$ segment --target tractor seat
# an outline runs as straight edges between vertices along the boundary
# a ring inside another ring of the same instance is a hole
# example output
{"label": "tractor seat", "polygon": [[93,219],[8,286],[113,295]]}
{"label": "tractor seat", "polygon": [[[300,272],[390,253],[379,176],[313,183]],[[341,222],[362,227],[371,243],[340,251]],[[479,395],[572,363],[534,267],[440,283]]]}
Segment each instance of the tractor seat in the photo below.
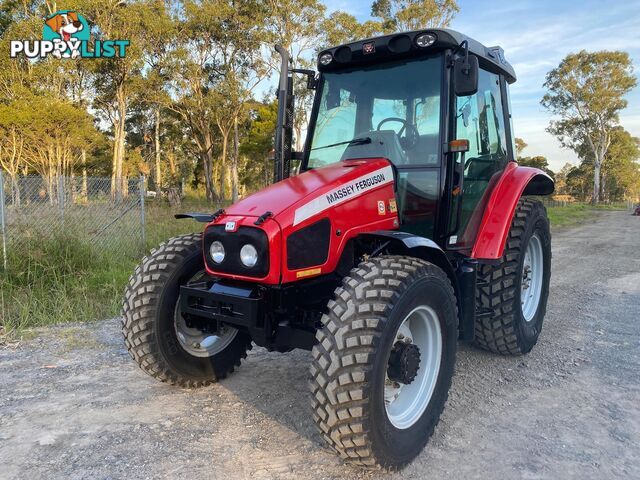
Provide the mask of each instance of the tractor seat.
{"label": "tractor seat", "polygon": [[487,181],[490,179],[496,168],[495,161],[491,159],[473,158],[468,160],[469,164],[467,172],[466,177],[472,178],[478,180],[482,179]]}
{"label": "tractor seat", "polygon": [[367,158],[386,158],[396,165],[402,165],[407,163],[407,158],[399,142],[396,132],[392,130],[371,131],[357,135],[358,138],[368,137],[371,138],[371,143],[350,145],[346,148],[341,157],[341,161],[352,159]]}

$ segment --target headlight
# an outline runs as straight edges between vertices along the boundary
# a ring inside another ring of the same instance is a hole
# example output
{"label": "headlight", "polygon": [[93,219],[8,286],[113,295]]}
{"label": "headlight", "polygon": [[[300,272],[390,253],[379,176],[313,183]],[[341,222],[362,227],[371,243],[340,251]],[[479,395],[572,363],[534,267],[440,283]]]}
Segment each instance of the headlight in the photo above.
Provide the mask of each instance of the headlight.
{"label": "headlight", "polygon": [[249,244],[245,244],[241,249],[240,254],[240,258],[243,265],[249,268],[255,266],[258,260],[258,253],[256,249],[253,245]]}
{"label": "headlight", "polygon": [[219,264],[224,260],[225,256],[225,251],[224,247],[220,241],[214,241],[210,246],[210,255],[214,262]]}

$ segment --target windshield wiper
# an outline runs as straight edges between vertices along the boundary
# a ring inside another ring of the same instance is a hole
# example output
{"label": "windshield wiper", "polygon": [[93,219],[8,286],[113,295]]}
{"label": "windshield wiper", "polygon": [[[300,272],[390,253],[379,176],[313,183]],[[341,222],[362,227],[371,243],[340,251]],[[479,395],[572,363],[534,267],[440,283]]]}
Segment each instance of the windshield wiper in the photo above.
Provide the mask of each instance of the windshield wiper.
{"label": "windshield wiper", "polygon": [[372,141],[370,137],[361,137],[359,138],[355,138],[351,140],[336,143],[322,146],[313,148],[310,150],[315,150],[328,148],[347,144],[350,145],[362,145],[371,143]]}

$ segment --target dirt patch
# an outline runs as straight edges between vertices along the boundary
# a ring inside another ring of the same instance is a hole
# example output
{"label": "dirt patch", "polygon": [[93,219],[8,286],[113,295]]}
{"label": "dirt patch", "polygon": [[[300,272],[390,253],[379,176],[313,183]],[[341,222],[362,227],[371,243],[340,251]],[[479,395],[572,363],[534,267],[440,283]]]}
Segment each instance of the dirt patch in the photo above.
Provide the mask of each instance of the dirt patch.
{"label": "dirt patch", "polygon": [[306,351],[281,355],[255,349],[235,374],[220,384],[197,390],[183,390],[161,385],[140,372],[123,347],[118,320],[45,329],[36,338],[0,351],[0,478],[223,478],[289,478],[294,479],[429,478],[640,478],[640,282],[640,259],[637,255],[640,220],[623,212],[603,212],[593,223],[554,234],[552,283],[549,309],[539,343],[528,356],[503,358],[461,345],[450,399],[434,436],[424,452],[401,474],[366,472],[347,465],[328,450],[313,426],[307,396],[307,368],[311,357]]}

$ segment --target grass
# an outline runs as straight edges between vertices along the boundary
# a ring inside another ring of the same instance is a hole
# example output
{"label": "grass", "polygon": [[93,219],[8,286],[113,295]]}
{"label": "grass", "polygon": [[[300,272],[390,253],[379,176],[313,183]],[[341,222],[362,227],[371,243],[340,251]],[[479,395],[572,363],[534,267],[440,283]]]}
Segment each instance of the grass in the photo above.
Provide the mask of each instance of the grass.
{"label": "grass", "polygon": [[563,206],[548,206],[547,210],[550,222],[553,227],[565,227],[577,225],[591,218],[600,210],[624,210],[628,207],[624,203],[616,204],[608,204],[592,205],[585,203],[577,203],[569,203]]}
{"label": "grass", "polygon": [[10,249],[7,272],[0,279],[2,324],[6,333],[19,332],[25,329],[59,322],[104,318],[114,315],[118,310],[117,300],[134,260],[125,254],[125,250],[96,249],[88,240],[79,238],[68,232],[53,233],[49,238],[35,238],[26,243],[22,243],[20,251]]}
{"label": "grass", "polygon": [[556,206],[547,207],[548,216],[552,227],[564,227],[578,224],[590,218],[594,215],[595,211],[584,204],[579,204],[568,204],[565,206],[556,207]]}
{"label": "grass", "polygon": [[[74,219],[68,219],[64,229],[46,231],[30,230],[19,238],[19,246],[9,244],[8,270],[0,274],[0,339],[4,337],[22,338],[31,334],[28,329],[59,323],[93,320],[113,317],[119,314],[122,294],[129,277],[140,259],[142,252],[137,226],[131,231],[124,225],[115,224],[101,235],[99,243],[85,232],[74,231]],[[174,211],[209,211],[213,208],[190,204],[174,209],[151,203],[146,211],[146,251],[174,236],[185,233],[200,231],[203,225],[191,220],[177,220],[173,218]]]}

